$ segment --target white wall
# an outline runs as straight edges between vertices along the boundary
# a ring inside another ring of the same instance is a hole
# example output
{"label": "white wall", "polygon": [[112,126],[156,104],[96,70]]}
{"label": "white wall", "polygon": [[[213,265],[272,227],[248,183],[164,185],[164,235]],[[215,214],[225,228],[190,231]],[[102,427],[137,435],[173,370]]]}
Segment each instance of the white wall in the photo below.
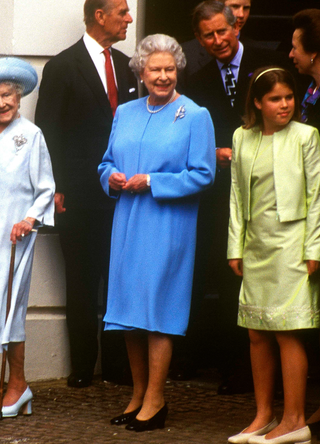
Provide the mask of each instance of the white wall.
{"label": "white wall", "polygon": [[[83,6],[84,0],[0,0],[0,55],[15,55],[23,58],[32,64],[35,68],[39,77],[38,87],[28,96],[21,101],[21,113],[30,120],[34,121],[34,112],[38,96],[38,90],[42,75],[42,70],[48,59],[70,46],[82,37],[85,29],[83,21]],[[126,40],[118,43],[114,46],[129,56],[133,54],[136,45],[143,36],[145,0],[127,0],[134,23],[129,25]]]}
{"label": "white wall", "polygon": [[[0,53],[23,56],[53,56],[74,43],[82,36],[85,29],[83,21],[83,6],[84,0],[0,0],[0,27],[1,31],[0,44]],[[127,0],[134,22],[129,26],[126,41],[118,43],[114,46],[131,56],[136,45],[137,27],[138,22],[140,29],[142,24],[137,18],[138,9],[142,12],[143,1],[138,6],[138,0]]]}
{"label": "white wall", "polygon": [[[67,332],[65,318],[65,285],[64,262],[57,234],[41,234],[37,237],[26,327],[27,338],[26,345],[26,376],[29,381],[41,379],[47,379],[67,376],[70,371],[70,363]],[[82,36],[84,31],[83,16],[83,6],[84,0],[0,0],[0,55],[13,55],[21,57],[33,64],[37,71],[40,84],[42,69],[48,59],[74,43]],[[145,0],[127,0],[134,22],[129,26],[126,40],[114,46],[131,56],[137,43],[143,35],[144,10]],[[24,116],[33,121],[35,107],[38,95],[38,87],[34,92],[22,100],[21,107],[21,112]]]}

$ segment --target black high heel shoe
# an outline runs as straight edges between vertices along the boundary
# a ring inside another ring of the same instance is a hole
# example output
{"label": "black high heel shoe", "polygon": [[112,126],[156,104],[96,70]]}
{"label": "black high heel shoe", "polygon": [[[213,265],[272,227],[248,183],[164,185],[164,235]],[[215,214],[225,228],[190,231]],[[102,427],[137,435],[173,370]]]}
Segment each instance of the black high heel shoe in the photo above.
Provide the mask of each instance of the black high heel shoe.
{"label": "black high heel shoe", "polygon": [[135,419],[131,422],[125,427],[127,430],[139,432],[147,431],[164,428],[166,416],[167,416],[168,410],[167,404],[165,404],[154,416],[147,420],[141,420]]}
{"label": "black high heel shoe", "polygon": [[128,424],[132,422],[140,411],[142,406],[139,407],[133,411],[125,413],[122,414],[111,419],[110,421],[112,425],[116,425],[118,426]]}

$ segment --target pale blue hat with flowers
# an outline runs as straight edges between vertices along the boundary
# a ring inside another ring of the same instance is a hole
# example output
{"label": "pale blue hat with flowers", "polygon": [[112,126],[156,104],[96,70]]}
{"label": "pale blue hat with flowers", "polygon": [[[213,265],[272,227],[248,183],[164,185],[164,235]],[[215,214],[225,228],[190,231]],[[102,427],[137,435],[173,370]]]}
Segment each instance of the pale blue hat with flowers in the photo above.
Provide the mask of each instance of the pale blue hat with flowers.
{"label": "pale blue hat with flowers", "polygon": [[22,85],[24,90],[22,96],[25,96],[32,92],[36,86],[38,81],[38,77],[36,72],[34,68],[27,62],[19,58],[13,57],[2,57],[0,60],[0,83],[8,81]]}

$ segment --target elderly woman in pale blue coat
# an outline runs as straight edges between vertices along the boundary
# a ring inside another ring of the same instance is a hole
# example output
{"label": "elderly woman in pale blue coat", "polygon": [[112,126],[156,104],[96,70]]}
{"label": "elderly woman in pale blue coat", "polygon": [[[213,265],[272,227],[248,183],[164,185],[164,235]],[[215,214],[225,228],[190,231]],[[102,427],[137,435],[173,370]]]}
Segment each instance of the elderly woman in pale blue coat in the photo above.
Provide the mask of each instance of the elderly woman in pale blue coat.
{"label": "elderly woman in pale blue coat", "polygon": [[160,34],[147,37],[140,43],[130,65],[145,84],[150,96],[120,106],[116,112],[108,149],[99,168],[103,188],[109,196],[117,198],[113,227],[106,320],[106,329],[124,330],[134,385],[133,397],[124,413],[112,420],[113,425],[127,424],[128,430],[143,431],[163,427],[167,411],[163,391],[172,352],[172,335],[185,335],[189,317],[196,238],[196,229],[199,194],[213,183],[215,167],[215,142],[213,125],[208,111],[175,91],[177,80],[177,70],[185,66],[185,58],[180,47],[174,39]]}
{"label": "elderly woman in pale blue coat", "polygon": [[[54,207],[53,198],[55,189],[50,159],[44,139],[40,129],[19,114],[20,98],[31,92],[37,84],[37,75],[31,65],[19,59],[13,58],[1,58],[0,63],[0,212],[0,245],[1,249],[0,262],[0,353],[4,347],[7,351],[10,372],[7,390],[3,402],[2,417],[15,417],[21,409],[24,414],[30,414],[32,393],[25,380],[24,369],[25,323],[31,275],[34,247],[37,232],[36,227],[43,224],[54,225]],[[6,321],[7,292],[11,247],[11,243],[17,243],[16,248],[11,307]]]}

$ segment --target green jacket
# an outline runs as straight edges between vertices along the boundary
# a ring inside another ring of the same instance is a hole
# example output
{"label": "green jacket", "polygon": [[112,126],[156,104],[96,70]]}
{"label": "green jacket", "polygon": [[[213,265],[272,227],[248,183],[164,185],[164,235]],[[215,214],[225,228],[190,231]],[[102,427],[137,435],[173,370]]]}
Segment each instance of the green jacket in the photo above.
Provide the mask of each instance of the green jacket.
{"label": "green jacket", "polygon": [[[320,260],[320,142],[318,130],[307,125],[296,122],[290,122],[284,129],[273,134],[273,169],[277,211],[277,215],[280,222],[287,222],[306,218],[306,229],[304,243],[304,260]],[[228,258],[242,258],[246,223],[250,218],[251,178],[254,163],[262,135],[258,127],[247,130],[241,127],[236,130],[233,137],[233,151],[231,168],[232,184],[231,182]]]}

